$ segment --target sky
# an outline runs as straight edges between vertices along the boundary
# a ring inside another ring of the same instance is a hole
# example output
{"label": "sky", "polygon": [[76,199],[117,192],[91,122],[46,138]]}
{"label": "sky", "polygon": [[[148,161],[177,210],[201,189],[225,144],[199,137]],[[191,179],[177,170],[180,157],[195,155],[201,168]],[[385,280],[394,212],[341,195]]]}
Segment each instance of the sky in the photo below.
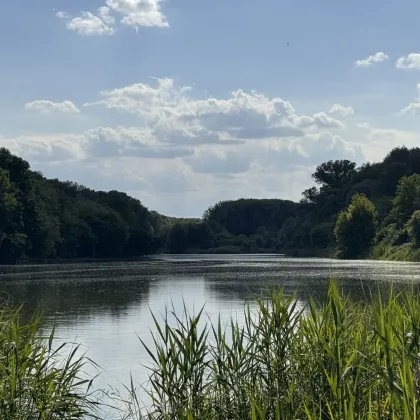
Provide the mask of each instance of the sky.
{"label": "sky", "polygon": [[395,146],[420,147],[420,66],[419,29],[420,2],[412,0],[389,1],[277,0],[211,0],[192,1],[182,0],[13,0],[3,4],[0,20],[0,145],[29,161],[32,168],[48,177],[74,181],[95,189],[123,191],[138,199],[150,209],[172,216],[198,217],[214,202],[242,197],[300,199],[303,190],[313,185],[311,175],[318,164],[331,159],[348,159],[360,163],[380,160]]}

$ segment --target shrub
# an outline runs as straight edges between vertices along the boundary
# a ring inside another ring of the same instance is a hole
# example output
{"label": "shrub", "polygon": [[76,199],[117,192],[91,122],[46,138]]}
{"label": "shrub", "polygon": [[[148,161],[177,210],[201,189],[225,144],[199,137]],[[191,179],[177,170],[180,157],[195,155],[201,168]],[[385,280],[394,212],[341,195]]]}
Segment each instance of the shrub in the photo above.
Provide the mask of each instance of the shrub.
{"label": "shrub", "polygon": [[420,247],[420,210],[416,210],[412,215],[410,219],[407,224],[406,228],[408,236],[410,239],[412,244],[416,247]]}
{"label": "shrub", "polygon": [[348,208],[339,214],[334,230],[337,243],[337,253],[340,258],[357,258],[366,254],[369,250],[374,240],[377,226],[377,213],[374,205],[366,196],[356,193],[353,197]]}

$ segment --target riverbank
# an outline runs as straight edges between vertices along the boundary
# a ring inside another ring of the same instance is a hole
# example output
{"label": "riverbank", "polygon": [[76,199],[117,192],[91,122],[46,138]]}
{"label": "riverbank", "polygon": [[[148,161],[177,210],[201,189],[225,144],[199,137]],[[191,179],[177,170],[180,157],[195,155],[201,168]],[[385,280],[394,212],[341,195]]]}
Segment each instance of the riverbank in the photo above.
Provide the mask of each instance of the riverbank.
{"label": "riverbank", "polygon": [[[224,418],[243,420],[265,419],[368,418],[416,418],[420,408],[420,395],[418,391],[420,326],[420,297],[409,291],[385,297],[373,290],[367,302],[355,304],[340,294],[335,285],[331,282],[324,305],[310,303],[304,312],[292,297],[287,299],[282,290],[272,293],[267,300],[256,300],[256,310],[245,310],[245,318],[241,325],[234,323],[227,331],[222,323],[210,325],[203,311],[194,316],[181,311],[175,321],[156,321],[154,329],[156,344],[148,349],[151,380],[143,389],[135,386],[136,377],[128,387],[123,409],[121,398],[114,395],[115,406],[120,406],[120,418],[128,419],[155,418],[214,420]],[[70,356],[54,351],[53,332],[48,338],[39,336],[39,317],[24,324],[18,311],[3,307],[0,314],[0,418],[27,419],[34,415],[52,419],[83,419],[87,412],[95,412],[100,419],[110,409],[108,399],[106,405],[101,398],[106,393],[90,391],[96,387],[82,377],[87,358],[77,359],[71,350]],[[144,417],[138,396],[147,391],[155,397],[149,410],[154,416]]]}
{"label": "riverbank", "polygon": [[381,243],[381,244],[374,246],[372,250],[372,257],[373,259],[393,261],[419,262],[420,262],[420,248],[415,248],[410,244],[405,244],[398,246],[387,245]]}

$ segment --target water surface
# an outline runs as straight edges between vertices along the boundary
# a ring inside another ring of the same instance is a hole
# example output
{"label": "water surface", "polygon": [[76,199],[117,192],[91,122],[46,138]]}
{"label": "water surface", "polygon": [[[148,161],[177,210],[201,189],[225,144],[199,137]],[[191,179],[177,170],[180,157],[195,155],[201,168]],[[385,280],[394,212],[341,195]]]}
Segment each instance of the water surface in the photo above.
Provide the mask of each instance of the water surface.
{"label": "water surface", "polygon": [[153,326],[150,310],[156,314],[163,313],[168,305],[180,312],[184,303],[190,311],[197,311],[204,305],[210,320],[217,319],[219,313],[226,322],[232,315],[240,320],[245,302],[266,294],[273,288],[283,286],[287,295],[296,292],[300,305],[304,306],[309,296],[322,301],[325,296],[329,278],[334,277],[342,289],[356,299],[368,299],[371,290],[374,295],[379,288],[386,290],[392,281],[398,287],[412,282],[420,284],[420,265],[415,263],[404,263],[369,261],[340,261],[324,259],[302,259],[268,255],[200,255],[178,256],[155,256],[138,262],[0,267],[0,293],[8,294],[17,304],[24,303],[27,311],[42,309],[45,314],[44,325],[48,330],[55,323],[58,341],[75,341],[83,344],[90,357],[101,366],[103,371],[97,382],[98,388],[109,384],[122,390],[121,382],[128,383],[130,371],[137,382],[142,383],[148,378],[144,366],[149,360],[137,337],[139,336],[150,345],[150,330]]}

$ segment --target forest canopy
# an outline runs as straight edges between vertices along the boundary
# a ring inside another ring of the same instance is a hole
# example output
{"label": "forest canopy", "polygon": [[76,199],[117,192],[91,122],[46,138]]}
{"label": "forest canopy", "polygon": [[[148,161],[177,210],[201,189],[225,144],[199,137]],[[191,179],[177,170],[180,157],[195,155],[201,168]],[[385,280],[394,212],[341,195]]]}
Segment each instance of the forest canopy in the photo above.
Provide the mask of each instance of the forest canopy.
{"label": "forest canopy", "polygon": [[200,252],[278,252],[293,255],[318,255],[348,258],[375,257],[416,259],[420,245],[420,148],[399,147],[391,151],[381,163],[366,163],[359,167],[349,160],[338,160],[321,163],[315,170],[312,177],[316,185],[304,191],[300,203],[279,199],[243,199],[219,202],[207,209],[200,219],[182,219],[167,217],[145,207],[139,200],[117,191],[96,191],[74,182],[45,178],[41,173],[31,170],[29,163],[4,148],[0,149],[0,263],[7,264],[28,260],[105,258],[110,259],[135,257],[161,252],[177,253]]}

